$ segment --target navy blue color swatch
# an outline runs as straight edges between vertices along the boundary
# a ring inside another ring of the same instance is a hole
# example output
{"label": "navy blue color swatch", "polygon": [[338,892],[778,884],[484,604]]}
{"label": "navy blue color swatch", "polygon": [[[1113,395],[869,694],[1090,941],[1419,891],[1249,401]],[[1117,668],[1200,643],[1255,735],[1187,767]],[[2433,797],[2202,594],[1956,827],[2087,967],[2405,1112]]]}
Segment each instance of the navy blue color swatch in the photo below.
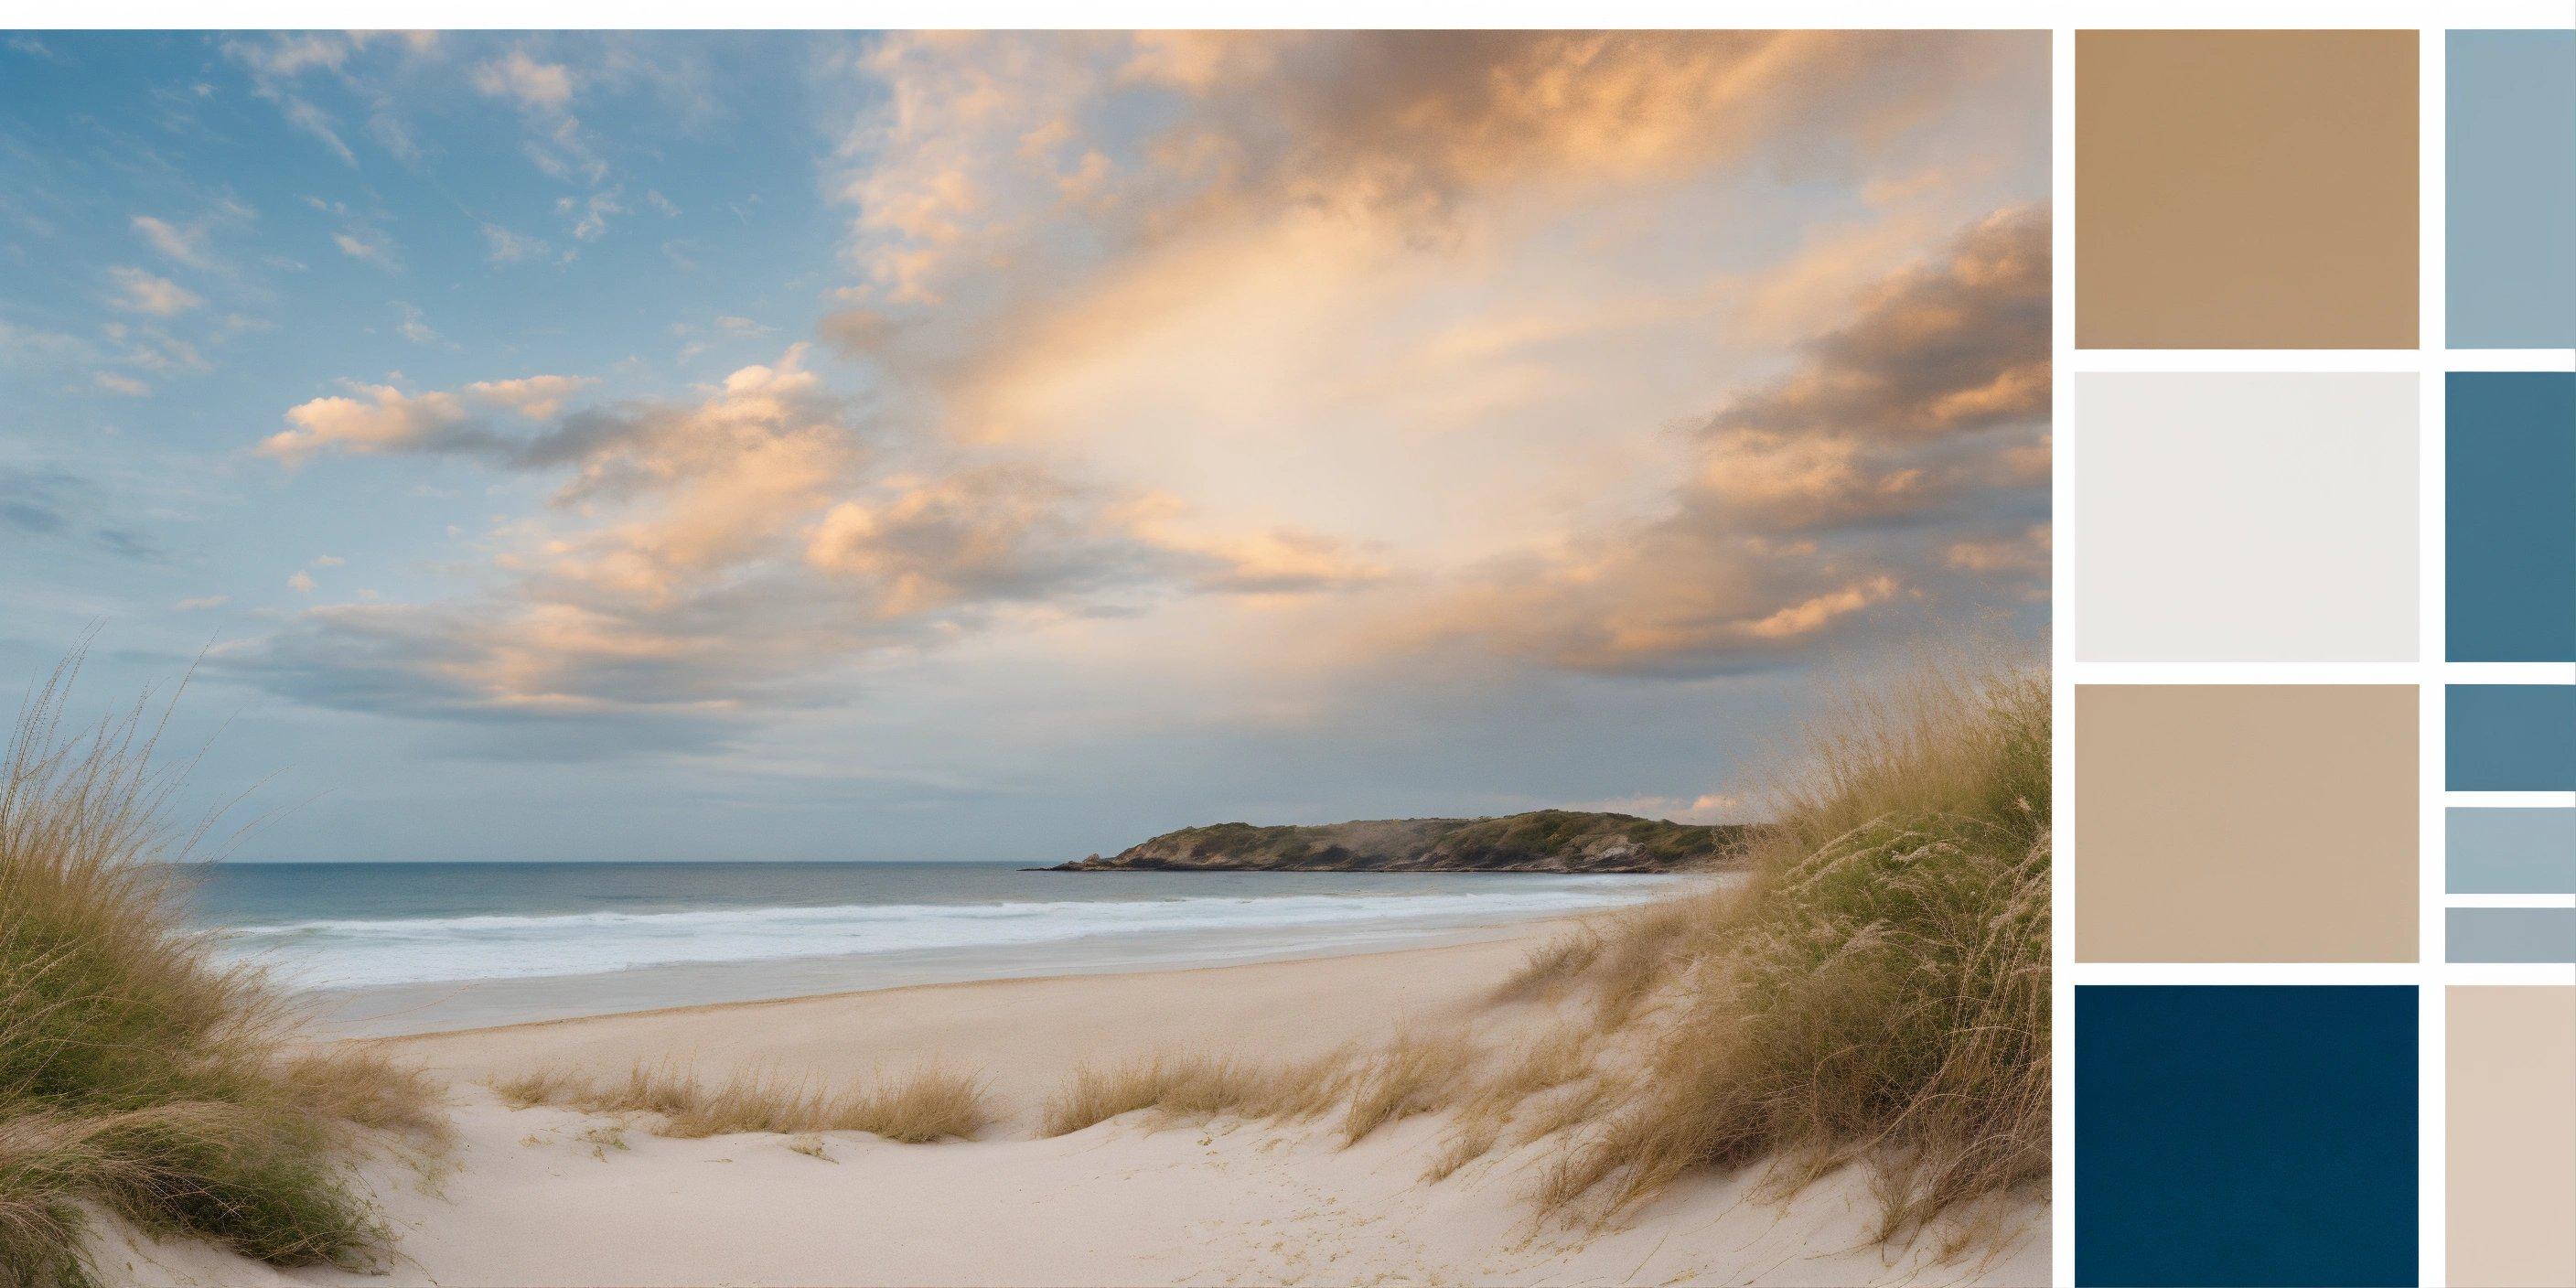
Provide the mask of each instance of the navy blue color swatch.
{"label": "navy blue color swatch", "polygon": [[2076,1284],[2090,1288],[2414,1285],[2417,1281],[2417,992],[2404,986],[2083,986],[2076,988]]}
{"label": "navy blue color swatch", "polygon": [[2542,372],[2451,373],[2447,383],[2447,653],[2452,661],[2576,662],[2576,373]]}
{"label": "navy blue color swatch", "polygon": [[2454,684],[2446,687],[2447,739],[2446,788],[2457,791],[2576,791],[2576,685],[2464,685]]}

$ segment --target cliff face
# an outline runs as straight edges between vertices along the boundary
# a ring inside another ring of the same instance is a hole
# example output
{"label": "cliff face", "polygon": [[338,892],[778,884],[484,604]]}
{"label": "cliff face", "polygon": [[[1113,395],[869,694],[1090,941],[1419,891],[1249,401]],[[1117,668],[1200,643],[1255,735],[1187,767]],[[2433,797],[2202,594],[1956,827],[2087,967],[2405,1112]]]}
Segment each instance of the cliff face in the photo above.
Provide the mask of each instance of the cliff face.
{"label": "cliff face", "polygon": [[1660,873],[1721,866],[1740,849],[1744,825],[1689,825],[1619,814],[1544,810],[1485,819],[1441,818],[1355,821],[1335,824],[1263,826],[1233,823],[1187,828],[1157,836],[1110,857],[1095,855],[1048,871],[1143,871],[1220,870],[1283,871],[1471,871],[1583,873]]}

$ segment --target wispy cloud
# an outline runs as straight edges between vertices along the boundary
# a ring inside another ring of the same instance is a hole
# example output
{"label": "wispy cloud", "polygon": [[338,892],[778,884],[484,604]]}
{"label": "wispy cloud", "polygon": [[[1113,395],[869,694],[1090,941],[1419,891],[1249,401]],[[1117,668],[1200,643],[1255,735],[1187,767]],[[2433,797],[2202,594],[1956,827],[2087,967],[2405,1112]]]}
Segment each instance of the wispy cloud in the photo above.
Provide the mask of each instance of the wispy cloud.
{"label": "wispy cloud", "polygon": [[173,281],[131,266],[117,266],[109,269],[107,275],[114,290],[107,302],[116,309],[159,317],[170,317],[203,305],[202,297]]}

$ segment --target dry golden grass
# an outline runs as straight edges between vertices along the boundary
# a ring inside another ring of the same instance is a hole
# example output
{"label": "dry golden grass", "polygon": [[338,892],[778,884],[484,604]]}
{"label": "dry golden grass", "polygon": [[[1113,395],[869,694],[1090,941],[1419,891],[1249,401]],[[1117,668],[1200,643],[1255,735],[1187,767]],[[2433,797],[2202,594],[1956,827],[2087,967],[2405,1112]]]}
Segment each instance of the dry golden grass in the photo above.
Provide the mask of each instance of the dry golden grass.
{"label": "dry golden grass", "polygon": [[1855,1160],[1874,1164],[1886,1206],[1883,1235],[1896,1238],[1946,1210],[2045,1179],[2049,1162],[2049,692],[2044,672],[1925,668],[1907,686],[1861,697],[1816,740],[1812,776],[1783,794],[1779,819],[1752,839],[1755,880],[1740,896],[1674,904],[1610,929],[1553,988],[1592,987],[1605,1023],[1650,1025],[1640,1094],[1610,1115],[1550,1165],[1538,1194],[1544,1209],[1608,1216],[1697,1167],[1734,1168],[1771,1158],[1783,1190]]}
{"label": "dry golden grass", "polygon": [[1970,1213],[2045,1179],[2049,1171],[2050,707],[2043,670],[1924,665],[1904,684],[1847,698],[1841,716],[1814,734],[1806,777],[1778,793],[1777,818],[1749,838],[1747,885],[1678,898],[1595,922],[1540,946],[1489,1000],[1579,1006],[1579,1014],[1489,1072],[1466,1036],[1401,1039],[1387,1049],[1283,1073],[1224,1059],[1172,1056],[1113,1071],[1084,1070],[1046,1110],[1051,1135],[1148,1108],[1168,1117],[1314,1115],[1339,1104],[1346,1143],[1410,1115],[1449,1111],[1448,1131],[1424,1178],[1436,1182],[1502,1145],[1566,1137],[1540,1176],[1541,1211],[1604,1219],[1697,1168],[1730,1169],[1767,1161],[1782,1193],[1850,1162],[1869,1163],[1885,1206],[1881,1237],[1897,1238],[1944,1214]]}
{"label": "dry golden grass", "polygon": [[936,1067],[862,1088],[838,1088],[774,1076],[744,1075],[711,1084],[689,1072],[637,1065],[623,1079],[600,1083],[563,1070],[543,1069],[494,1081],[494,1091],[515,1108],[545,1103],[601,1113],[654,1115],[653,1134],[684,1139],[742,1133],[805,1135],[831,1131],[864,1132],[905,1144],[971,1137],[992,1121],[988,1098],[979,1078]]}
{"label": "dry golden grass", "polygon": [[1139,1110],[1154,1110],[1158,1122],[1203,1119],[1229,1115],[1246,1118],[1304,1118],[1323,1112],[1338,1098],[1349,1076],[1342,1068],[1343,1052],[1286,1065],[1268,1065],[1228,1058],[1158,1055],[1121,1066],[1079,1068],[1066,1087],[1044,1105],[1040,1114],[1042,1135],[1061,1136]]}
{"label": "dry golden grass", "polygon": [[1413,1115],[1438,1111],[1455,1103],[1471,1076],[1477,1060],[1475,1049],[1463,1033],[1453,1032],[1431,1037],[1404,1033],[1352,1076],[1350,1100],[1341,1126],[1345,1143],[1355,1143],[1385,1125]]}
{"label": "dry golden grass", "polygon": [[0,763],[0,977],[0,1284],[84,1283],[83,1211],[100,1208],[157,1233],[204,1237],[253,1258],[284,1264],[370,1265],[385,1233],[347,1175],[367,1128],[393,1129],[430,1146],[446,1131],[433,1088],[418,1075],[371,1056],[297,1055],[294,1016],[256,970],[217,963],[214,940],[182,929],[171,902],[178,864],[206,832],[168,827],[167,808],[186,765],[160,766],[152,756],[160,724],[145,703],[76,733],[64,722],[75,657],[35,691]]}
{"label": "dry golden grass", "polygon": [[[1598,1083],[1592,1079],[1597,1035],[1588,1023],[1557,1026],[1529,1042],[1515,1059],[1454,1098],[1445,1146],[1426,1173],[1424,1179],[1437,1182],[1496,1147],[1515,1129],[1524,1143],[1562,1127],[1567,1105],[1588,1106],[1599,1099]],[[1581,1082],[1581,1093],[1549,1094]],[[1532,1130],[1533,1124],[1545,1124],[1545,1130]]]}

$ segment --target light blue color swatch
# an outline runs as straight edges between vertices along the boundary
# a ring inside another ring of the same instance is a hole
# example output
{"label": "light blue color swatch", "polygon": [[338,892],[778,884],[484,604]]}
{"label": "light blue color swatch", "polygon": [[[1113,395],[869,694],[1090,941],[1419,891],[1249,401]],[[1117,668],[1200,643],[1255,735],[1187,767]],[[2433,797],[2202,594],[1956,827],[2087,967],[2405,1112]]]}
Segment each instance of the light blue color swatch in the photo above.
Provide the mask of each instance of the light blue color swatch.
{"label": "light blue color swatch", "polygon": [[2451,808],[2446,817],[2446,889],[2452,894],[2519,894],[2576,893],[2576,808]]}
{"label": "light blue color swatch", "polygon": [[2447,247],[2447,343],[2456,348],[2576,347],[2576,30],[2510,31],[2452,31],[2447,35]]}

